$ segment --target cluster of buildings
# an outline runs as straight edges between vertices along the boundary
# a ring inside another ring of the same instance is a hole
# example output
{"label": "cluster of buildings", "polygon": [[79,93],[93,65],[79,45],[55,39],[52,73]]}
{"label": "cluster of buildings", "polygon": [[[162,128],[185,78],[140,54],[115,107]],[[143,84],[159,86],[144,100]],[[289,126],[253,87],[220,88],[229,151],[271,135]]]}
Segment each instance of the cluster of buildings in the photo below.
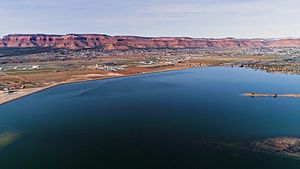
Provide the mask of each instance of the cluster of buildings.
{"label": "cluster of buildings", "polygon": [[18,90],[26,88],[25,87],[25,85],[19,84],[14,84],[4,85],[0,83],[0,91],[2,91],[6,93],[12,93]]}
{"label": "cluster of buildings", "polygon": [[96,69],[101,70],[112,71],[116,71],[114,72],[123,70],[127,67],[123,65],[119,66],[112,66],[100,65],[96,64]]}
{"label": "cluster of buildings", "polygon": [[40,65],[20,65],[16,66],[10,66],[0,67],[0,71],[13,70],[35,70],[40,69]]}
{"label": "cluster of buildings", "polygon": [[254,62],[237,63],[231,64],[230,62],[231,66],[238,67],[242,67],[249,68],[257,70],[263,70],[269,72],[280,72],[292,74],[296,74],[300,73],[300,62],[289,62],[285,60],[287,59],[282,59],[273,61],[258,62],[260,61]]}
{"label": "cluster of buildings", "polygon": [[288,47],[284,47],[280,48],[252,48],[240,51],[243,53],[241,54],[250,55],[268,55],[285,56],[300,56],[300,48],[295,48],[291,47],[287,48]]}
{"label": "cluster of buildings", "polygon": [[116,71],[114,72],[123,70],[127,67],[124,65],[118,65],[112,62],[108,62],[110,63],[96,64],[97,65],[84,66],[83,64],[82,68],[93,69],[101,70],[112,71]]}

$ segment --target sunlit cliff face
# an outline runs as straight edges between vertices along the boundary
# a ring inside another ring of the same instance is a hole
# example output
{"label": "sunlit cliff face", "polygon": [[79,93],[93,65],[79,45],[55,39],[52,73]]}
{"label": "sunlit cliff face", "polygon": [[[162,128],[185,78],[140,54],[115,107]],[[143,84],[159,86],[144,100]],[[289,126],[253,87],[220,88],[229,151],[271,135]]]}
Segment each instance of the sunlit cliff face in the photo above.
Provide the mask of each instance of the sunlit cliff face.
{"label": "sunlit cliff face", "polygon": [[176,49],[185,48],[220,48],[224,49],[231,48],[248,48],[271,47],[300,47],[300,39],[236,39],[232,38],[212,39],[201,38],[175,37],[171,37],[167,38],[165,37],[159,38],[161,37],[154,38],[148,37],[126,36],[111,36],[100,34],[79,34],[57,35],[29,34],[17,34],[15,35],[10,35],[3,37],[0,41],[0,47],[15,47],[19,48],[32,47],[50,47],[55,48],[78,49],[101,47],[107,50],[121,50],[135,48],[143,49],[150,48],[172,48]]}

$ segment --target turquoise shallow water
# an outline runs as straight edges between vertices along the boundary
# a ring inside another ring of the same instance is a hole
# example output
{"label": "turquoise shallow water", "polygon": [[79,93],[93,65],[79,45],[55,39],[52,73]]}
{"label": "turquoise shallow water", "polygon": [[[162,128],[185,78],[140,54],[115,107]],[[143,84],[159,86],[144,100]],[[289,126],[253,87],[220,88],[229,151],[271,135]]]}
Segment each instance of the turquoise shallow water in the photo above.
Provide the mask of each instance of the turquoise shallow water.
{"label": "turquoise shallow water", "polygon": [[[294,75],[272,74],[247,69],[215,67],[214,68],[193,69],[121,78],[62,85],[32,95],[0,106],[0,133],[12,133],[18,135],[0,148],[0,169],[7,169],[110,169],[141,169],[165,169],[172,168],[187,169],[191,168],[212,169],[300,169],[300,160],[291,159],[275,155],[252,151],[230,145],[244,144],[260,139],[279,136],[285,136],[300,137],[300,99],[284,98],[250,98],[241,96],[242,92],[273,93],[300,93],[300,76]],[[212,144],[220,141],[222,145]]]}

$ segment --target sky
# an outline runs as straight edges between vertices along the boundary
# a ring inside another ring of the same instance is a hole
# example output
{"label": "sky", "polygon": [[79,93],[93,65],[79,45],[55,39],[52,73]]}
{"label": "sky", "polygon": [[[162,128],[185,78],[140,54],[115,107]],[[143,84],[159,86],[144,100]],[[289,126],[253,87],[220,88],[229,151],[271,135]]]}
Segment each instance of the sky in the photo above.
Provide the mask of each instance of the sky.
{"label": "sky", "polygon": [[56,34],[79,33],[100,33],[112,35],[162,36],[180,36],[199,37],[216,38],[225,37],[248,38],[259,38],[300,37],[300,0],[190,0],[186,1],[182,0],[0,0],[0,36],[15,33],[37,33]]}

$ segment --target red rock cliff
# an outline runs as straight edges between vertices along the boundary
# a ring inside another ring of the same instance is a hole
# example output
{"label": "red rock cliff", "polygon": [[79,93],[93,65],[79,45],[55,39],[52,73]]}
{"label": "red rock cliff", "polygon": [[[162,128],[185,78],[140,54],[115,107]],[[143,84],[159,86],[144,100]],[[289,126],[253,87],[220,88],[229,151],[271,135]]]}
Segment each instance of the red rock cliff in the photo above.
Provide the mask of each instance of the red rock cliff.
{"label": "red rock cliff", "polygon": [[0,48],[7,47],[17,47],[21,48],[30,47],[51,47],[55,48],[78,49],[98,47],[102,47],[107,50],[115,50],[135,48],[205,48],[213,47],[216,48],[247,48],[272,47],[300,47],[300,39],[279,39],[275,40],[259,39],[236,39],[232,38],[214,39],[197,38],[177,37],[160,37],[154,38],[148,37],[126,36],[111,36],[99,34],[79,34],[57,35],[33,34],[11,34],[3,37],[0,41]]}

